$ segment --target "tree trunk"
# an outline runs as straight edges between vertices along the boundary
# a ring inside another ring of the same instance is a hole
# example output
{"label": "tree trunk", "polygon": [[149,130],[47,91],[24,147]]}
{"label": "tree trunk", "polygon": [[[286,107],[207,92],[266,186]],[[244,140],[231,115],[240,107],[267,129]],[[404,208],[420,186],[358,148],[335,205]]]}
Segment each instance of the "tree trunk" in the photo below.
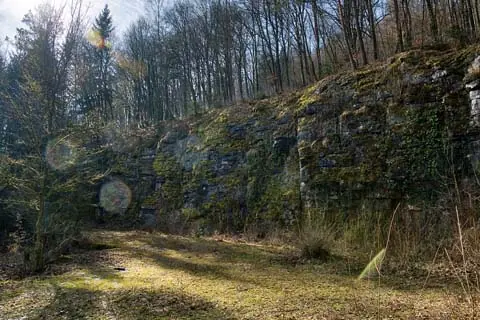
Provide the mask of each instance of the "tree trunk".
{"label": "tree trunk", "polygon": [[400,12],[399,7],[398,0],[393,0],[396,29],[397,37],[397,46],[396,50],[398,53],[398,51],[402,52],[404,51],[403,34],[401,22],[400,17]]}
{"label": "tree trunk", "polygon": [[435,43],[439,42],[438,28],[437,23],[437,19],[433,5],[432,0],[425,0],[425,2],[427,9],[430,21],[430,30]]}
{"label": "tree trunk", "polygon": [[356,0],[354,4],[355,8],[355,22],[357,30],[358,35],[358,39],[360,47],[362,59],[362,63],[363,65],[367,65],[368,63],[368,59],[363,39],[362,24],[361,26],[360,15],[361,11],[360,4],[360,0]]}
{"label": "tree trunk", "polygon": [[366,0],[367,11],[368,13],[368,18],[370,27],[370,31],[372,39],[373,55],[374,60],[378,60],[379,56],[377,40],[376,29],[375,15],[374,14],[372,0]]}
{"label": "tree trunk", "polygon": [[316,53],[317,71],[319,76],[320,76],[322,72],[321,55],[321,51],[319,23],[318,19],[319,11],[317,3],[317,0],[312,0],[312,7],[314,26],[314,34],[316,46]]}

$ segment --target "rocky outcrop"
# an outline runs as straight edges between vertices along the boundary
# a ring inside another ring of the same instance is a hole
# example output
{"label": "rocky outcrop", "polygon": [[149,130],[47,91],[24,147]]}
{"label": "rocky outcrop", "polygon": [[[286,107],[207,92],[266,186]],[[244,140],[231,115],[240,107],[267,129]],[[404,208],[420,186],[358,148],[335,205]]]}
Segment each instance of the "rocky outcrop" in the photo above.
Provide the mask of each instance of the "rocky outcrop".
{"label": "rocky outcrop", "polygon": [[275,225],[291,226],[305,214],[317,211],[339,213],[344,217],[359,210],[389,211],[401,199],[420,204],[432,201],[441,192],[445,177],[452,175],[469,179],[480,158],[478,131],[480,124],[480,59],[477,46],[459,52],[413,51],[397,55],[387,63],[368,67],[362,70],[331,76],[302,91],[263,100],[242,103],[222,109],[214,109],[198,118],[161,124],[155,139],[156,145],[140,156],[137,179],[146,186],[136,197],[141,206],[158,208],[159,225],[168,225],[172,219],[175,225],[198,224],[212,229],[238,231],[249,225],[265,228]]}

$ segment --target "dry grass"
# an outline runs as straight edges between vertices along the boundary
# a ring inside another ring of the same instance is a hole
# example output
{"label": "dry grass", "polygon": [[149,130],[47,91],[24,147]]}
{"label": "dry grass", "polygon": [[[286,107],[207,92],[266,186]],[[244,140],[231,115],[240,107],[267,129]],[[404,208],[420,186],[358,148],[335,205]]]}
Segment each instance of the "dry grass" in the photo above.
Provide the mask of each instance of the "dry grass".
{"label": "dry grass", "polygon": [[133,232],[112,232],[98,231],[89,234],[93,241],[117,247],[113,249],[84,251],[65,258],[63,262],[50,267],[49,275],[16,281],[8,280],[0,281],[0,319],[249,319],[465,319],[471,312],[469,305],[461,296],[461,288],[454,282],[449,284],[442,279],[431,278],[422,290],[424,279],[412,276],[398,277],[383,275],[380,285],[377,281],[357,281],[356,279],[364,265],[350,264],[346,258],[338,258],[325,264],[302,263],[286,259],[293,249],[291,247],[244,243],[227,239],[214,239],[190,238]]}
{"label": "dry grass", "polygon": [[324,223],[316,223],[308,226],[306,226],[302,229],[299,236],[299,241],[298,245],[301,251],[302,257],[309,259],[318,259],[322,261],[327,261],[331,254],[335,243],[335,226]]}

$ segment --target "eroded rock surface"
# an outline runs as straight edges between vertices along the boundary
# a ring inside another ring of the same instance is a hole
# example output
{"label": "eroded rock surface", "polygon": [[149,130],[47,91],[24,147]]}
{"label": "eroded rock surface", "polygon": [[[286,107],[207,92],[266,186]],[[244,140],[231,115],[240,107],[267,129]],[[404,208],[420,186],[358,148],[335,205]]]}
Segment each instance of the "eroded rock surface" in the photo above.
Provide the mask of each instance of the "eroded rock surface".
{"label": "eroded rock surface", "polygon": [[157,208],[160,224],[168,225],[169,214],[185,222],[207,221],[217,229],[239,231],[252,222],[267,227],[272,224],[291,227],[301,215],[310,210],[341,213],[347,216],[359,210],[390,210],[399,200],[407,199],[414,204],[432,200],[441,189],[441,178],[453,171],[462,178],[469,178],[480,157],[478,130],[480,123],[480,59],[478,47],[472,47],[459,52],[413,51],[398,55],[385,64],[368,67],[359,71],[330,76],[304,90],[269,99],[242,103],[223,109],[214,109],[198,118],[160,125],[155,148],[144,152],[136,178],[147,186],[137,193],[136,200]]}

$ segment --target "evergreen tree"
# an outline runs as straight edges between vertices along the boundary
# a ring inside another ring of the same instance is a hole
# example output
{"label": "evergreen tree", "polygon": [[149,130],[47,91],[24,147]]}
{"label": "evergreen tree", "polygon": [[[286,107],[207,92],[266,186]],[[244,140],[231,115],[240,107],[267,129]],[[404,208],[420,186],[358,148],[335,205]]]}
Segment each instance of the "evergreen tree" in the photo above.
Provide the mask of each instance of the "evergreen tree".
{"label": "evergreen tree", "polygon": [[83,54],[84,68],[86,68],[83,73],[87,75],[83,79],[81,103],[83,106],[83,113],[92,112],[97,120],[108,121],[114,119],[113,102],[113,95],[114,63],[111,40],[114,29],[111,14],[107,4],[104,8],[96,18],[92,28],[88,37],[88,43],[86,43]]}
{"label": "evergreen tree", "polygon": [[[111,36],[114,29],[111,14],[107,4],[102,11],[99,15],[95,20],[94,26],[94,30],[98,32],[99,34],[105,41],[110,39],[110,35]],[[103,49],[105,48],[100,48]]]}

